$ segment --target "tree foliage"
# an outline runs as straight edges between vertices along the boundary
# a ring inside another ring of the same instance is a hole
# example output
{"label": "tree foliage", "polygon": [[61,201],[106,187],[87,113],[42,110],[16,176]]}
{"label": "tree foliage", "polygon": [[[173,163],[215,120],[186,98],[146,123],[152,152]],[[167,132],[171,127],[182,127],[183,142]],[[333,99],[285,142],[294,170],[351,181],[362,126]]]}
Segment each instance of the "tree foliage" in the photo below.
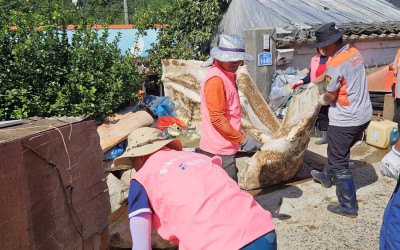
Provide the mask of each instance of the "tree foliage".
{"label": "tree foliage", "polygon": [[[0,13],[1,22],[0,29],[0,55],[1,59],[0,70],[0,120],[38,116],[71,115],[89,115],[97,118],[102,117],[124,106],[127,102],[136,100],[135,92],[141,85],[143,81],[136,70],[135,58],[122,56],[117,46],[118,39],[112,43],[107,42],[108,30],[101,35],[86,26],[92,24],[123,23],[123,0],[80,0],[74,5],[72,1],[40,0],[1,0]],[[161,73],[161,60],[165,58],[190,59],[204,60],[208,55],[210,43],[224,12],[231,0],[129,0],[131,20],[139,30],[139,35],[159,25],[158,42],[148,51],[149,55],[147,59],[151,71]],[[71,24],[81,24],[72,38],[68,39],[64,26]],[[14,25],[17,29],[10,29]]]}
{"label": "tree foliage", "polygon": [[154,9],[147,9],[135,15],[133,22],[140,32],[140,34],[145,34],[146,30],[154,28],[158,24],[160,28],[158,38],[158,43],[153,45],[152,49],[148,50],[149,56],[148,58],[150,69],[155,72],[161,72],[161,60],[167,58],[192,59],[199,60],[203,60],[207,57],[212,37],[216,31],[223,14],[231,0],[174,0],[171,4],[167,5],[162,8]]}
{"label": "tree foliage", "polygon": [[57,5],[52,6],[51,15],[44,16],[32,11],[32,5],[25,1],[23,8],[3,8],[0,12],[4,21],[0,29],[0,55],[1,59],[0,70],[0,120],[32,117],[30,116],[85,115],[100,118],[114,111],[129,102],[136,100],[136,92],[140,87],[142,82],[136,69],[134,59],[122,56],[117,46],[118,39],[111,43],[107,42],[108,33],[106,29],[101,35],[86,26],[79,27],[71,39],[67,38],[66,30],[58,25],[66,25],[64,17],[70,14],[59,9]]}
{"label": "tree foliage", "polygon": [[[75,3],[71,0],[0,0],[2,7],[5,8],[26,12],[30,11],[42,16],[47,17],[51,16],[51,12],[56,4],[62,12],[64,20],[69,24],[78,24],[82,22],[101,24],[107,23],[112,24],[125,24],[124,0],[75,0]],[[170,0],[126,0],[128,4],[128,13],[130,17],[135,16],[137,12],[142,12],[145,8],[156,9],[166,5],[170,4]]]}

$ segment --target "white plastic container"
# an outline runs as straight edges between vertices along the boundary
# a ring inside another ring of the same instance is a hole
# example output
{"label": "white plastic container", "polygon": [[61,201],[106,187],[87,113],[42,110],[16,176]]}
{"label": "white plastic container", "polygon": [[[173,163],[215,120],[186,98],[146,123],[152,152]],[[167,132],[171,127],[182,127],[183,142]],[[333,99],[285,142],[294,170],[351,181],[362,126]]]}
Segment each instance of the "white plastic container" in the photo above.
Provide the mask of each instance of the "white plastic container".
{"label": "white plastic container", "polygon": [[390,147],[390,142],[389,138],[391,133],[397,133],[397,123],[387,120],[379,120],[377,121],[371,121],[367,129],[367,136],[366,140],[367,144],[380,148],[384,149]]}

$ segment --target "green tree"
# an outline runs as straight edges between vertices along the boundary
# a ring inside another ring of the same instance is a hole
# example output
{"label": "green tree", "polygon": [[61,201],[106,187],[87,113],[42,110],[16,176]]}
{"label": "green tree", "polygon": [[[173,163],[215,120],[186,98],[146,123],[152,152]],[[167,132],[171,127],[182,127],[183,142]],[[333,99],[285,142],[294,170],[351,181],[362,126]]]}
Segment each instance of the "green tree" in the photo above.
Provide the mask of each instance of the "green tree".
{"label": "green tree", "polygon": [[[10,9],[16,11],[20,11],[26,13],[31,12],[46,17],[50,18],[55,5],[58,7],[64,15],[63,18],[67,24],[79,24],[84,20],[88,23],[105,24],[103,23],[118,24],[124,24],[124,0],[77,0],[75,4],[70,0],[0,0],[1,7],[5,8],[2,13],[6,13],[6,9]],[[134,16],[137,12],[141,12],[147,8],[156,9],[169,4],[170,1],[166,0],[128,0],[128,11],[130,16]]]}
{"label": "green tree", "polygon": [[134,16],[133,21],[141,34],[145,34],[147,29],[155,28],[155,25],[160,25],[158,37],[158,43],[153,45],[153,47],[148,51],[149,55],[148,59],[151,71],[161,73],[161,60],[168,58],[190,59],[203,60],[207,57],[212,37],[216,30],[224,12],[230,3],[230,0],[174,0],[173,2],[160,8],[149,8],[142,12],[138,13]]}
{"label": "green tree", "polygon": [[1,60],[0,69],[0,120],[31,117],[32,116],[47,116],[66,115],[70,116],[85,115],[94,118],[101,118],[126,105],[128,102],[137,100],[136,92],[143,82],[137,71],[134,58],[127,56],[121,56],[121,52],[117,47],[118,38],[111,43],[107,42],[108,34],[107,29],[101,34],[82,24],[69,41],[64,27],[67,22],[64,18],[72,13],[60,9],[59,5],[52,5],[50,14],[42,15],[32,11],[33,3],[29,2],[14,1],[18,4],[22,4],[17,8],[1,8],[0,16],[4,18],[0,31],[0,56]]}
{"label": "green tree", "polygon": [[[34,116],[73,115],[89,115],[93,117],[100,117],[108,114],[123,106],[128,102],[136,100],[135,92],[143,81],[136,70],[135,58],[122,56],[117,46],[118,39],[112,43],[107,42],[107,31],[101,35],[82,24],[106,24],[112,19],[116,20],[120,17],[109,15],[112,5],[121,10],[122,1],[104,0],[85,0],[84,9],[82,0],[76,5],[62,1],[49,0],[45,1],[33,0],[9,0],[1,2],[0,53],[2,60],[0,70],[0,120],[5,119]],[[158,42],[149,51],[148,63],[153,72],[161,72],[161,60],[165,58],[193,59],[204,60],[208,55],[210,43],[224,12],[231,0],[146,0],[130,1],[130,9],[134,3],[135,15],[131,18],[139,30],[139,35],[160,24]],[[72,41],[68,41],[65,29],[67,24],[81,24]],[[18,28],[10,31],[12,25]],[[90,12],[91,6],[97,10]],[[114,12],[121,14],[120,10]]]}

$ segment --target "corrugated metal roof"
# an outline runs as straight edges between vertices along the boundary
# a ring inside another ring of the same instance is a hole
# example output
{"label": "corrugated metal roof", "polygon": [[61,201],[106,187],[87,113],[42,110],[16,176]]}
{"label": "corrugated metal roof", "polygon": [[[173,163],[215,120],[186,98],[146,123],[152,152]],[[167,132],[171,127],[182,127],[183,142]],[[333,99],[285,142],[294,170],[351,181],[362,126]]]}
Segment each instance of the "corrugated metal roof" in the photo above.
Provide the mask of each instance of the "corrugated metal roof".
{"label": "corrugated metal roof", "polygon": [[349,29],[346,33],[345,39],[355,40],[358,39],[400,39],[400,0],[284,0],[233,0],[230,5],[221,22],[219,28],[219,33],[234,33],[243,35],[243,31],[250,28],[259,27],[269,27],[276,28],[277,42],[277,47],[283,47],[293,43],[311,43],[314,41],[313,30],[328,22],[335,22],[339,27]]}

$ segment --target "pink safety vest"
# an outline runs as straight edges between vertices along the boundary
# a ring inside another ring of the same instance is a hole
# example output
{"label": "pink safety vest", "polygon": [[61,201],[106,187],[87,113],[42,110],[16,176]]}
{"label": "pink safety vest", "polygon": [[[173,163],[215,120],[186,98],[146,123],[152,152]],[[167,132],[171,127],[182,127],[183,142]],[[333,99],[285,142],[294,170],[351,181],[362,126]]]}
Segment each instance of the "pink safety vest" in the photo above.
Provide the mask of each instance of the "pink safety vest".
{"label": "pink safety vest", "polygon": [[271,214],[260,206],[250,194],[241,191],[236,182],[231,179],[221,167],[221,157],[210,158],[204,155],[191,152],[168,150],[160,150],[152,155],[134,177],[146,189],[153,212],[153,226],[164,239],[175,242],[179,245],[179,250],[208,249],[212,250],[221,249],[239,249],[261,236],[275,229]]}
{"label": "pink safety vest", "polygon": [[205,94],[205,83],[211,78],[216,76],[221,78],[225,86],[226,100],[225,116],[236,131],[241,131],[241,112],[240,99],[236,85],[234,73],[228,72],[223,70],[215,63],[209,70],[201,86],[200,94],[201,98],[202,121],[201,124],[201,137],[199,145],[201,149],[210,153],[220,155],[234,155],[240,148],[240,144],[233,144],[222,136],[212,125],[206,103]]}
{"label": "pink safety vest", "polygon": [[320,54],[315,55],[317,56],[312,57],[310,65],[310,79],[312,83],[317,77],[316,74],[316,72],[319,66],[320,60]]}
{"label": "pink safety vest", "polygon": [[398,77],[398,74],[400,66],[400,50],[399,48],[395,59],[395,60],[393,64],[394,69],[393,72],[393,84],[394,90],[393,88],[394,93],[393,93],[395,98],[400,98],[400,77]]}

